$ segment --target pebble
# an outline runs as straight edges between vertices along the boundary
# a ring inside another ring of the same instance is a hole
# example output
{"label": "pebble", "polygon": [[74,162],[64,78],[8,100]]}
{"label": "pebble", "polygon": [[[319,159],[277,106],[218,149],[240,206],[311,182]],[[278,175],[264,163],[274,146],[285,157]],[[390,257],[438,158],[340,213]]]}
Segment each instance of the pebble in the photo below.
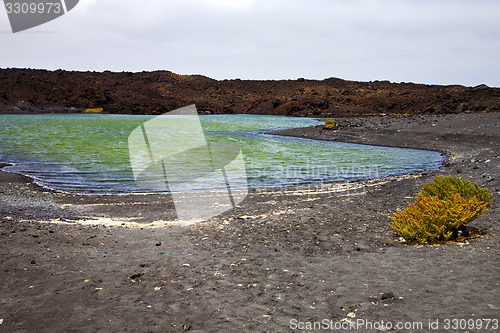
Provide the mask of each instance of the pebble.
{"label": "pebble", "polygon": [[394,299],[394,294],[391,292],[386,292],[381,294],[381,300],[392,299]]}

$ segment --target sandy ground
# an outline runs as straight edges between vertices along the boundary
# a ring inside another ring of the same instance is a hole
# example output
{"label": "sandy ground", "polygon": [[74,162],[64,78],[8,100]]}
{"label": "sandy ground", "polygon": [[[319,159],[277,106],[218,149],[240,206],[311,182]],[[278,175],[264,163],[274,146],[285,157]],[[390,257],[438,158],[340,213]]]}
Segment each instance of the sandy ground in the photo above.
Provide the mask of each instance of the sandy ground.
{"label": "sandy ground", "polygon": [[[499,200],[495,201],[487,212],[470,224],[488,234],[473,240],[437,246],[408,246],[398,241],[388,224],[394,209],[404,207],[411,196],[436,175],[459,175],[488,188],[497,200],[500,193],[499,113],[417,117],[339,119],[340,129],[333,131],[311,128],[279,131],[283,135],[371,144],[437,150],[449,156],[448,164],[440,170],[399,177],[392,177],[350,184],[260,192],[253,190],[239,207],[203,223],[185,224],[176,222],[172,202],[166,195],[92,196],[66,195],[45,190],[21,176],[0,171],[0,332],[232,332],[393,331],[397,332],[494,331],[500,317],[499,258]],[[322,322],[322,330],[309,329],[315,322]],[[379,326],[382,321],[391,323],[393,328]]]}

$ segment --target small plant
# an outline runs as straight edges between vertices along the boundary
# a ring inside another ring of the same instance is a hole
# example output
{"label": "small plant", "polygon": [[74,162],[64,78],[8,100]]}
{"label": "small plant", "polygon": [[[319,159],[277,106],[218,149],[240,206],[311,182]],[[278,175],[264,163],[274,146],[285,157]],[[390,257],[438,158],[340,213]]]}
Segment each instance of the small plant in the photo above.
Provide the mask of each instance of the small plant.
{"label": "small plant", "polygon": [[326,121],[325,119],[325,128],[328,129],[332,129],[336,127],[337,126],[337,122],[336,124],[335,120],[331,119],[327,119]]}
{"label": "small plant", "polygon": [[433,182],[425,185],[420,192],[415,195],[415,202],[410,204],[402,211],[397,211],[391,218],[392,222],[391,227],[398,235],[411,243],[424,244],[448,241],[458,234],[458,230],[478,217],[487,210],[487,206],[491,201],[491,195],[487,189],[482,189],[476,184],[472,184],[467,180],[463,180],[458,177],[436,176]]}
{"label": "small plant", "polygon": [[436,176],[433,181],[423,186],[420,192],[423,196],[428,197],[435,196],[442,200],[451,194],[454,193],[458,194],[464,198],[468,199],[476,196],[481,201],[487,203],[491,202],[491,195],[488,189],[482,189],[479,185],[458,177],[440,176]]}

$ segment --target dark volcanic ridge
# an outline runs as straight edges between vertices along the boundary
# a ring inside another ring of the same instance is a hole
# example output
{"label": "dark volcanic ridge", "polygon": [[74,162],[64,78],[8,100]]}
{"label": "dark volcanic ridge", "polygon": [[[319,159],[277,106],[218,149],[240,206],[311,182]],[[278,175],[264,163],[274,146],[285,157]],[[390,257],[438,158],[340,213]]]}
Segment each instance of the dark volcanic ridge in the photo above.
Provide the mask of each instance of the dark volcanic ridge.
{"label": "dark volcanic ridge", "polygon": [[272,81],[228,80],[216,80],[200,75],[180,75],[167,71],[133,73],[127,72],[79,72],[58,70],[54,71],[26,69],[0,69],[0,113],[40,113],[81,112],[87,108],[103,108],[105,113],[140,114],[159,114],[195,103],[200,113],[213,114],[260,114],[298,116],[331,117],[395,114],[444,114],[468,112],[492,112],[500,110],[500,88],[491,88],[485,85],[467,87],[458,85],[444,86],[407,83],[391,83],[387,81],[359,82],[330,78],[321,81],[304,79]]}

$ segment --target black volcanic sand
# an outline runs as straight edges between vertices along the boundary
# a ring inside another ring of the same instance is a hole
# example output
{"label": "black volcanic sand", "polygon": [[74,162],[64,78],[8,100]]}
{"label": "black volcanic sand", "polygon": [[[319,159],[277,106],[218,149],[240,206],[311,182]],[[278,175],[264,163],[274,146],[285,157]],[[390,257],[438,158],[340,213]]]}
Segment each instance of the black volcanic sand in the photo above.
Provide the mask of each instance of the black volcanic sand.
{"label": "black volcanic sand", "polygon": [[[424,329],[386,331],[429,331],[427,322],[439,320],[439,331],[445,331],[445,319],[499,319],[499,200],[495,201],[487,212],[470,224],[487,234],[472,240],[438,246],[412,246],[399,242],[388,225],[394,209],[404,207],[411,196],[436,175],[458,175],[486,187],[498,200],[500,183],[499,162],[499,113],[417,117],[338,119],[339,129],[335,131],[311,128],[280,131],[280,134],[319,139],[437,150],[450,156],[447,165],[440,170],[401,177],[392,177],[344,185],[291,189],[272,192],[252,192],[239,207],[207,222],[186,225],[162,222],[174,220],[173,205],[169,198],[161,195],[97,196],[66,195],[45,190],[21,176],[0,171],[0,273],[0,332],[169,332],[289,332],[291,319],[303,322],[327,319],[339,324],[349,320],[356,322],[422,322]],[[106,225],[83,225],[88,222]],[[479,331],[468,328],[456,331]],[[358,331],[368,331],[364,325]]]}

